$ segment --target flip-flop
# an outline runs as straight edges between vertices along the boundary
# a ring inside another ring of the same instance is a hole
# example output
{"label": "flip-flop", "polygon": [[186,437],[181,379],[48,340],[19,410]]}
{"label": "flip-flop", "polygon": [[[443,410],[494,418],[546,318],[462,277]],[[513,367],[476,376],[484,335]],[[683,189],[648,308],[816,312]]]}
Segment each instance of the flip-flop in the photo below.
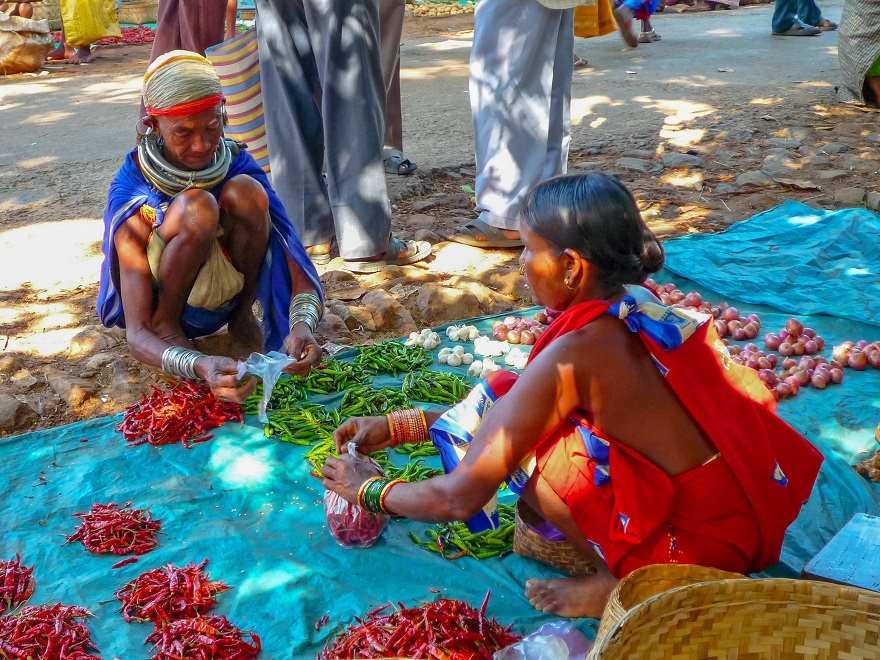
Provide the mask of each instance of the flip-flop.
{"label": "flip-flop", "polygon": [[[426,241],[403,241],[392,236],[389,240],[387,250],[382,259],[374,261],[361,261],[345,260],[343,268],[351,272],[362,274],[369,274],[378,272],[387,267],[408,265],[422,261],[430,255],[432,250],[431,244]],[[409,252],[408,256],[400,256],[405,251]]]}
{"label": "flip-flop", "polygon": [[661,36],[657,34],[654,30],[647,32],[642,32],[638,38],[639,43],[652,43],[657,42],[661,40]]}
{"label": "flip-flop", "polygon": [[796,21],[789,29],[783,32],[773,32],[774,36],[795,36],[799,37],[810,36],[817,36],[821,33],[821,29],[817,27],[807,25]]}
{"label": "flip-flop", "polygon": [[[478,219],[474,219],[459,227],[455,233],[446,235],[447,240],[469,246],[488,249],[499,248],[523,248],[522,240],[507,238],[501,230]],[[486,240],[480,240],[476,236],[484,236]]]}
{"label": "flip-flop", "polygon": [[575,54],[573,61],[573,65],[574,69],[577,69],[589,67],[589,61]]}
{"label": "flip-flop", "polygon": [[399,151],[395,151],[384,157],[384,168],[387,173],[395,174],[401,176],[407,176],[412,174],[418,169],[417,165],[413,163]]}

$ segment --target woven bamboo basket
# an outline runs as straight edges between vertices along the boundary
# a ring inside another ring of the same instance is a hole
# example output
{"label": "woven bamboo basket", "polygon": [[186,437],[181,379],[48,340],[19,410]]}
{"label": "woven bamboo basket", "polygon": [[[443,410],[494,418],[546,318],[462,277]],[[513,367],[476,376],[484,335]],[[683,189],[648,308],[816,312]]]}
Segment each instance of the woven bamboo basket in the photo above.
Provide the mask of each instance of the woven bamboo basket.
{"label": "woven bamboo basket", "polygon": [[861,589],[821,582],[783,579],[729,579],[687,585],[657,594],[629,611],[604,637],[597,639],[589,658],[593,660],[693,660],[711,658],[730,660],[798,659],[821,660],[880,660],[880,594]]}
{"label": "woven bamboo basket", "polygon": [[595,573],[596,569],[590,561],[570,543],[566,541],[553,542],[546,539],[531,529],[522,519],[517,508],[515,519],[515,526],[513,544],[513,551],[521,556],[537,560],[560,570],[571,576],[583,576]]}
{"label": "woven bamboo basket", "polygon": [[705,581],[743,578],[743,575],[701,566],[686,564],[658,564],[643,567],[634,571],[620,581],[610,596],[602,616],[597,633],[597,638],[605,636],[626,614],[630,610],[650,597],[673,588]]}

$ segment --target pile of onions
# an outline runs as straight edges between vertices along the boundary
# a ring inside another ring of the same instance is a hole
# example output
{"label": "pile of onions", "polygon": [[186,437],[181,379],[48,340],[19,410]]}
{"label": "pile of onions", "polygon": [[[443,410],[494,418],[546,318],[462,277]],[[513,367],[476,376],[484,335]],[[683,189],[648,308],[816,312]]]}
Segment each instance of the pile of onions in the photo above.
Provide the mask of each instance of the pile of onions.
{"label": "pile of onions", "polygon": [[[779,365],[779,359],[775,354],[762,352],[755,344],[748,344],[743,347],[733,346],[728,348],[734,362],[756,370],[760,379],[778,400],[790,398],[797,395],[801,388],[810,386],[819,389],[825,389],[828,385],[841,383],[843,379],[843,372],[841,364],[835,361],[830,362],[822,356],[805,356],[797,360],[791,357],[785,357]],[[777,365],[780,369],[776,370]]]}
{"label": "pile of onions", "polygon": [[761,326],[761,321],[757,314],[752,314],[743,319],[736,307],[724,305],[712,309],[713,314],[716,318],[714,324],[719,337],[730,337],[736,341],[751,340],[758,336]]}
{"label": "pile of onions", "polygon": [[493,325],[493,336],[496,341],[505,341],[510,344],[533,345],[541,335],[545,328],[538,320],[521,318],[511,316],[502,321],[496,321]]}
{"label": "pile of onions", "polygon": [[786,323],[785,327],[777,333],[768,333],[764,338],[764,343],[767,348],[778,352],[785,357],[809,355],[814,355],[825,349],[825,340],[811,328],[804,326],[802,322],[794,318],[790,318]]}
{"label": "pile of onions", "polygon": [[856,342],[848,341],[834,347],[832,353],[834,360],[846,367],[859,371],[864,371],[869,365],[880,370],[880,341],[870,343],[864,340],[860,340]]}

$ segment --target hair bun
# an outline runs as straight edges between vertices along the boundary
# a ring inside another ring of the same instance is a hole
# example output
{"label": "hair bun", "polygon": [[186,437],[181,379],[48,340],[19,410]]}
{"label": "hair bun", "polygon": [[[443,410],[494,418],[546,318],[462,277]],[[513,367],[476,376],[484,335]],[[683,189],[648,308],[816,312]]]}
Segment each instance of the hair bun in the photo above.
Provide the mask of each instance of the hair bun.
{"label": "hair bun", "polygon": [[641,254],[639,258],[641,273],[641,281],[660,270],[663,266],[665,258],[665,254],[662,246],[653,233],[649,230],[645,236]]}

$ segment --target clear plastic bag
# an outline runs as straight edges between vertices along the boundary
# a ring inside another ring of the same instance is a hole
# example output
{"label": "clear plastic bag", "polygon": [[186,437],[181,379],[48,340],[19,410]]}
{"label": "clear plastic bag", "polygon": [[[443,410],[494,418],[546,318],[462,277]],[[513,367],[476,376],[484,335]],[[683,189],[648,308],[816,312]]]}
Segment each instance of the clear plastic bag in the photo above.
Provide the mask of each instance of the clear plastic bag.
{"label": "clear plastic bag", "polygon": [[[349,548],[366,548],[374,545],[381,535],[389,519],[387,515],[373,513],[347,501],[333,491],[325,490],[324,503],[326,520],[329,531],[334,538],[341,546]],[[357,452],[357,446],[353,443],[348,443],[348,453],[358,461],[368,462],[375,465],[371,459],[364,457]]]}
{"label": "clear plastic bag", "polygon": [[288,355],[273,351],[265,355],[258,353],[252,353],[246,361],[239,364],[238,378],[240,379],[249,373],[261,379],[263,383],[263,395],[258,410],[259,419],[263,424],[269,421],[266,411],[273,390],[284,369],[296,361]]}
{"label": "clear plastic bag", "polygon": [[591,649],[593,644],[572,622],[564,621],[555,621],[547,623],[515,644],[496,652],[493,656],[493,660],[583,660]]}

